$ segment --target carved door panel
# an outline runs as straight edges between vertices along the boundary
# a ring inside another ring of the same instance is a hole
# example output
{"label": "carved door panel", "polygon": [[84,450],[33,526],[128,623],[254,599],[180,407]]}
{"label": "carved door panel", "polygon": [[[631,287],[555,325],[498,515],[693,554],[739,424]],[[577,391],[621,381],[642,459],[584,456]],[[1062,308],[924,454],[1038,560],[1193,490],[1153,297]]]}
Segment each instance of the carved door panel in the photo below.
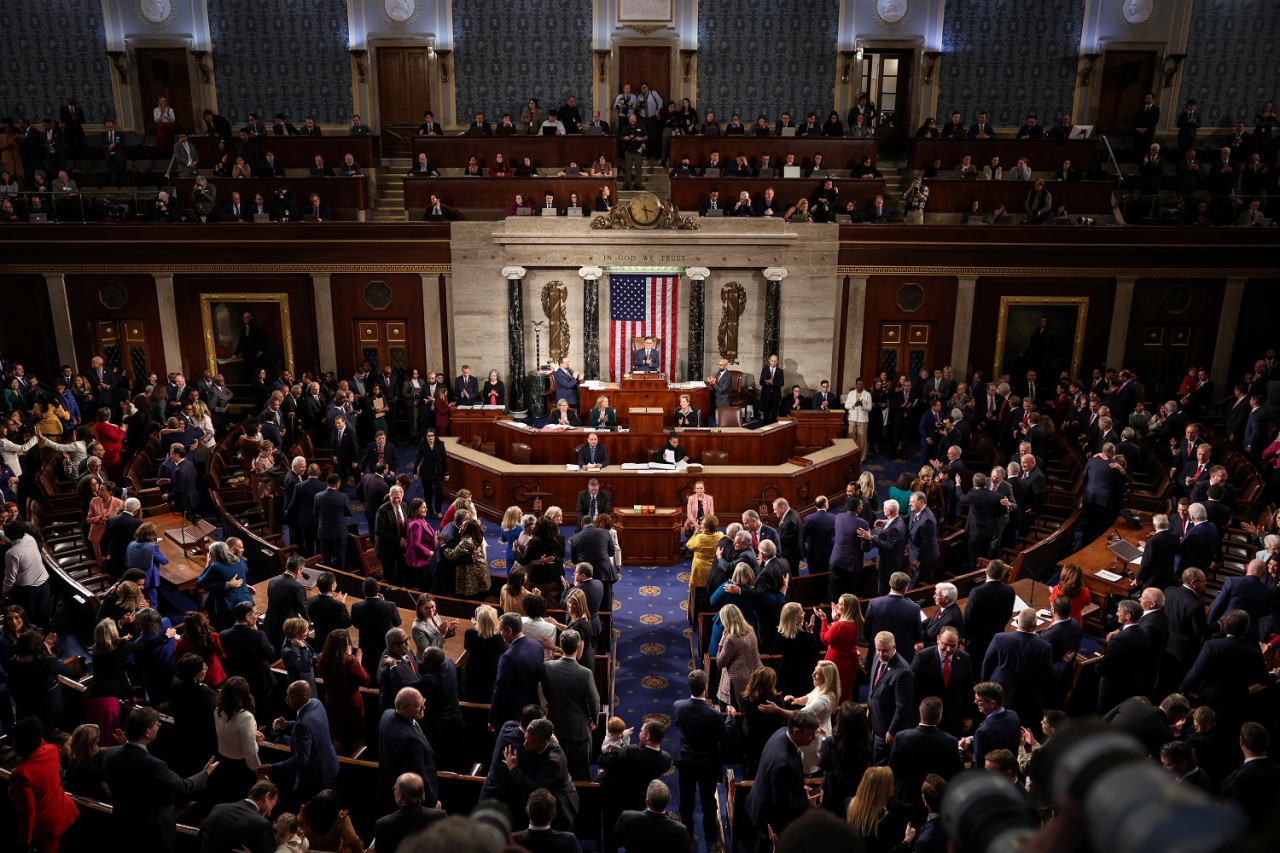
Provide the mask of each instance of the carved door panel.
{"label": "carved door panel", "polygon": [[407,320],[401,319],[393,320],[379,319],[375,320],[354,320],[355,348],[357,358],[362,362],[368,361],[376,373],[380,371],[383,365],[390,364],[397,375],[403,375],[409,363],[407,332],[408,327]]}
{"label": "carved door panel", "polygon": [[886,371],[895,382],[897,377],[905,374],[915,379],[922,367],[933,367],[932,354],[933,324],[929,322],[883,321],[880,325],[879,346],[875,372]]}
{"label": "carved door panel", "polygon": [[140,320],[125,320],[96,321],[94,325],[95,348],[94,352],[102,355],[106,367],[119,369],[131,380],[139,376],[145,377],[149,372],[149,359],[145,324]]}
{"label": "carved door panel", "polygon": [[[154,132],[153,111],[160,96],[166,97],[175,114],[176,124],[180,127],[195,127],[197,117],[194,112],[190,78],[189,56],[186,49],[175,47],[171,48],[137,48],[133,54],[137,71],[141,113],[144,126],[148,132]],[[203,121],[198,126],[203,129]]]}
{"label": "carved door panel", "polygon": [[671,48],[662,46],[637,45],[618,48],[619,78],[618,92],[622,83],[631,83],[633,93],[639,95],[641,82],[648,82],[651,89],[663,98],[664,105],[671,100]]}

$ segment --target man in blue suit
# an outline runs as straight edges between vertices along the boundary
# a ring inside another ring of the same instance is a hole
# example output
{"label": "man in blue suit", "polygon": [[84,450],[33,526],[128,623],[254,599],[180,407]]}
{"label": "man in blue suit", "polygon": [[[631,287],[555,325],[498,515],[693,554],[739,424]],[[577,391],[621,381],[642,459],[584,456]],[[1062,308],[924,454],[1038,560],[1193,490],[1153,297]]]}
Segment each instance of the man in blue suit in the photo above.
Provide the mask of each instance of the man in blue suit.
{"label": "man in blue suit", "polygon": [[913,575],[913,585],[925,585],[933,582],[935,567],[940,558],[937,520],[926,504],[924,492],[913,492],[910,502],[910,514],[908,522],[908,566]]}
{"label": "man in blue suit", "polygon": [[563,398],[572,407],[576,409],[579,403],[578,384],[583,377],[582,373],[574,373],[570,366],[569,357],[560,357],[557,369],[553,374],[553,389],[554,393],[552,399],[557,401]]}
{"label": "man in blue suit", "polygon": [[1104,714],[1125,699],[1142,693],[1148,656],[1152,653],[1150,635],[1137,626],[1142,613],[1141,604],[1131,599],[1127,599],[1117,604],[1117,619],[1120,627],[1108,635],[1105,655],[1096,665],[1099,678],[1097,708],[1098,714]]}
{"label": "man in blue suit", "polygon": [[845,505],[845,510],[836,516],[834,527],[834,542],[831,553],[828,583],[828,599],[835,602],[844,593],[858,594],[863,585],[864,559],[868,546],[861,534],[869,532],[869,524],[855,512],[857,499],[849,499]]}
{"label": "man in blue suit", "polygon": [[974,686],[975,704],[979,713],[985,715],[985,719],[972,736],[963,738],[959,742],[963,754],[972,760],[972,768],[983,769],[985,754],[997,749],[1008,749],[1016,755],[1021,734],[1021,722],[1017,714],[1004,708],[1004,689],[996,682],[981,682]]}
{"label": "man in blue suit", "polygon": [[986,475],[979,473],[973,475],[973,489],[957,498],[957,503],[970,506],[965,528],[971,570],[977,569],[977,559],[991,557],[992,545],[996,538],[998,531],[996,518],[1008,512],[1009,500],[989,489],[990,480]]}
{"label": "man in blue suit", "polygon": [[378,749],[378,797],[385,811],[389,811],[393,804],[393,787],[403,773],[414,773],[421,777],[425,790],[424,802],[432,806],[438,806],[436,765],[434,753],[419,723],[424,714],[425,702],[421,693],[413,687],[403,687],[396,693],[394,707],[384,711],[379,722]]}
{"label": "man in blue suit", "polygon": [[986,567],[986,580],[971,591],[965,608],[963,633],[966,649],[979,667],[984,660],[987,648],[994,636],[1004,630],[1005,625],[1011,617],[1016,596],[1012,586],[1004,582],[1005,564],[999,560],[991,560]]}
{"label": "man in blue suit", "polygon": [[887,764],[896,733],[915,725],[912,705],[914,686],[914,676],[907,662],[897,651],[894,635],[887,630],[874,634],[875,659],[871,667],[871,683],[867,705],[873,732],[873,762],[878,765]]}
{"label": "man in blue suit", "polygon": [[926,777],[934,773],[947,780],[964,769],[960,758],[957,738],[940,728],[943,711],[943,700],[936,696],[928,696],[919,703],[919,726],[901,731],[895,739],[890,752],[889,765],[893,772],[896,796],[904,804],[916,804],[916,797]]}
{"label": "man in blue suit", "polygon": [[1220,534],[1216,525],[1207,520],[1207,512],[1203,504],[1192,504],[1188,509],[1189,526],[1183,533],[1177,547],[1175,562],[1175,570],[1179,571],[1191,567],[1207,569],[1218,562],[1220,550]]}
{"label": "man in blue suit", "polygon": [[865,621],[865,628],[867,636],[875,636],[878,632],[885,631],[893,634],[900,654],[909,664],[915,656],[916,644],[923,642],[921,607],[903,596],[910,582],[910,576],[903,572],[896,572],[889,578],[889,591],[887,595],[873,599],[868,606]]}
{"label": "man in blue suit", "polygon": [[291,788],[296,799],[305,802],[318,792],[336,785],[338,770],[338,758],[332,742],[327,714],[320,701],[312,697],[310,684],[302,679],[289,685],[286,695],[286,705],[297,714],[295,720],[287,722],[282,716],[273,721],[273,730],[287,732],[292,736],[290,758],[275,765],[261,765],[256,771],[263,778],[274,771],[275,775],[292,774],[293,780]]}
{"label": "man in blue suit", "polygon": [[1211,628],[1215,622],[1220,623],[1229,612],[1240,609],[1250,615],[1250,627],[1245,637],[1254,642],[1259,642],[1259,621],[1272,612],[1274,593],[1274,588],[1267,585],[1264,579],[1266,575],[1265,562],[1255,559],[1248,563],[1245,575],[1227,578],[1211,606],[1207,617]]}
{"label": "man in blue suit", "polygon": [[1220,620],[1225,636],[1210,640],[1202,647],[1194,665],[1183,680],[1179,692],[1196,696],[1199,703],[1211,706],[1218,715],[1218,723],[1229,731],[1243,721],[1248,704],[1250,688],[1255,684],[1271,685],[1277,677],[1267,670],[1264,659],[1257,643],[1248,639],[1252,621],[1247,613],[1241,610],[1233,610]]}
{"label": "man in blue suit", "polygon": [[1266,433],[1268,421],[1266,410],[1263,406],[1263,398],[1255,394],[1250,397],[1249,403],[1251,408],[1245,424],[1243,441],[1245,454],[1260,467],[1261,455],[1266,446]]}
{"label": "man in blue suit", "polygon": [[675,701],[672,721],[680,733],[680,744],[674,762],[678,770],[681,820],[692,837],[694,833],[695,791],[701,804],[703,840],[716,838],[718,810],[715,798],[720,772],[722,768],[721,745],[725,730],[720,712],[707,701],[708,674],[700,669],[690,673],[687,680],[691,697]]}
{"label": "man in blue suit", "polygon": [[744,530],[752,535],[753,548],[758,552],[760,543],[766,540],[771,541],[781,550],[781,542],[778,530],[762,522],[759,514],[754,510],[747,510],[742,515],[741,522]]}
{"label": "man in blue suit", "polygon": [[345,570],[347,535],[347,519],[353,517],[349,498],[341,491],[342,477],[337,473],[331,473],[326,480],[326,489],[315,496],[313,503],[319,549],[324,556],[324,563],[340,571]]}
{"label": "man in blue suit", "polygon": [[810,574],[828,571],[835,542],[835,534],[836,516],[828,511],[828,499],[824,496],[820,496],[815,499],[815,511],[803,520],[803,542],[808,569]]}
{"label": "man in blue suit", "polygon": [[780,836],[789,824],[817,805],[817,791],[808,791],[805,786],[803,767],[799,751],[813,742],[817,735],[818,719],[811,711],[799,710],[790,716],[784,729],[780,729],[771,735],[763,750],[754,783],[747,797],[746,810],[756,833],[754,853],[771,853],[774,846],[769,833]]}
{"label": "man in blue suit", "polygon": [[1071,601],[1066,596],[1060,595],[1051,602],[1050,609],[1053,614],[1051,624],[1042,631],[1040,636],[1050,647],[1052,672],[1048,687],[1045,691],[1044,703],[1051,708],[1060,708],[1070,680],[1068,666],[1073,662],[1081,644],[1082,626],[1071,617]]}
{"label": "man in blue suit", "polygon": [[337,415],[334,419],[334,453],[337,463],[336,471],[345,480],[353,480],[359,475],[359,450],[354,429],[344,415]]}
{"label": "man in blue suit", "polygon": [[172,464],[172,471],[168,485],[163,496],[172,503],[175,510],[189,518],[198,509],[199,499],[196,481],[197,473],[193,462],[187,458],[186,448],[179,444],[174,444],[170,449],[169,460]]}
{"label": "man in blue suit", "polygon": [[537,641],[524,635],[520,614],[506,613],[500,619],[500,633],[508,648],[499,659],[489,716],[489,729],[496,732],[502,724],[509,721],[519,719],[522,707],[539,702],[538,685],[544,657],[542,647]]}
{"label": "man in blue suit", "polygon": [[477,377],[471,375],[470,366],[465,364],[462,367],[462,374],[455,378],[454,387],[454,394],[459,406],[473,406],[480,403],[478,381]]}
{"label": "man in blue suit", "polygon": [[633,355],[632,364],[633,370],[638,371],[656,372],[661,370],[661,352],[656,349],[656,343],[654,337],[645,337],[642,347],[637,349]]}
{"label": "man in blue suit", "polygon": [[878,579],[877,596],[883,596],[889,593],[891,575],[904,572],[908,565],[907,550],[908,529],[905,521],[900,517],[898,502],[892,499],[883,501],[883,510],[886,516],[885,526],[877,535],[868,530],[858,534],[877,550],[877,573]]}
{"label": "man in blue suit", "polygon": [[1083,543],[1089,543],[1096,539],[1115,519],[1121,505],[1124,491],[1124,480],[1121,466],[1111,458],[1115,452],[1114,446],[1108,442],[1102,446],[1101,452],[1086,461],[1082,480],[1083,490],[1082,523]]}
{"label": "man in blue suit", "polygon": [[[315,508],[315,497],[326,489],[326,481],[319,479],[320,467],[313,463],[306,468],[306,479],[299,483],[294,489],[292,498],[286,510],[286,515],[295,520],[291,528],[291,543],[299,545],[301,556],[309,557],[317,553],[317,518]],[[294,536],[295,525],[298,532]]]}
{"label": "man in blue suit", "polygon": [[1026,607],[1017,615],[1017,631],[997,634],[989,644],[982,666],[981,680],[998,682],[1005,690],[1007,706],[1031,727],[1039,723],[1042,711],[1045,686],[1052,673],[1052,650],[1048,643],[1035,633],[1037,618],[1035,608]]}

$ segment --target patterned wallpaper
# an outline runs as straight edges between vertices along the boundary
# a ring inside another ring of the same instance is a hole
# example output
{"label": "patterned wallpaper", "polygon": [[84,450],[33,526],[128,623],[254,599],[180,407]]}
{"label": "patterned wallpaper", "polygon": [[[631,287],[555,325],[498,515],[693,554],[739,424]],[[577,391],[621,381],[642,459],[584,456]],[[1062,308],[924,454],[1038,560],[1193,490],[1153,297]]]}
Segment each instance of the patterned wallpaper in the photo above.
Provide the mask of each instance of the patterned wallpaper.
{"label": "patterned wallpaper", "polygon": [[351,65],[348,50],[348,24],[346,0],[207,0],[213,60],[217,83],[219,112],[237,126],[251,111],[267,118],[281,111],[298,125],[306,114],[313,115],[320,124],[348,124],[353,110]]}
{"label": "patterned wallpaper", "polygon": [[1020,126],[1028,113],[1036,113],[1044,124],[1046,117],[1071,109],[1077,63],[1086,0],[947,0],[943,25],[943,56],[940,60],[938,114],[941,124],[954,108],[961,111],[965,122],[975,121],[979,110],[987,110],[991,123],[997,126]]}
{"label": "patterned wallpaper", "polygon": [[114,114],[110,69],[106,58],[103,13],[101,3],[86,3],[81,0],[2,0],[3,23],[0,27],[0,113],[15,120],[24,115],[37,124],[43,116],[56,119],[67,94],[74,94],[91,124]]}
{"label": "patterned wallpaper", "polygon": [[711,109],[723,123],[736,111],[747,124],[762,112],[774,123],[785,109],[796,119],[801,121],[810,109],[816,111],[823,122],[833,106],[836,65],[836,41],[840,7],[840,0],[700,0],[698,7],[698,98],[695,106],[702,116]]}
{"label": "patterned wallpaper", "polygon": [[457,90],[457,111],[460,122],[466,123],[480,110],[491,123],[510,111],[515,121],[529,98],[537,98],[542,109],[561,106],[570,94],[576,95],[585,120],[590,117],[592,77],[592,0],[453,0],[453,59]]}
{"label": "patterned wallpaper", "polygon": [[1192,6],[1185,62],[1183,66],[1179,105],[1191,98],[1197,99],[1201,110],[1213,126],[1228,126],[1243,119],[1252,127],[1253,116],[1259,112],[1264,101],[1276,99],[1275,83],[1280,76],[1280,53],[1275,49],[1280,42],[1280,15],[1273,0],[1196,0]]}

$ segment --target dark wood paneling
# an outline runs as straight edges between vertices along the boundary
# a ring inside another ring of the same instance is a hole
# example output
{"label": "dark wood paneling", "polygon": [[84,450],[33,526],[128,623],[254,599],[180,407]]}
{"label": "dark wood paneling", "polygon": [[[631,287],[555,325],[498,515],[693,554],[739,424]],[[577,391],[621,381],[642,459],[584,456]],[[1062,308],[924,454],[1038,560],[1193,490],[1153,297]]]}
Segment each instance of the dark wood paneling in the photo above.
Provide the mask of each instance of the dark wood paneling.
{"label": "dark wood paneling", "polygon": [[[921,323],[932,324],[933,339],[930,346],[933,355],[931,367],[941,367],[950,363],[954,331],[957,283],[954,277],[927,277],[878,275],[868,279],[863,345],[862,375],[869,389],[877,370],[876,358],[879,351],[879,333],[882,322]],[[898,304],[898,293],[905,284],[916,284],[923,292],[923,300],[916,311],[904,311]],[[964,365],[953,365],[953,371],[957,379],[964,375]],[[852,377],[847,377],[848,387],[852,387]],[[837,389],[840,394],[849,389]]]}
{"label": "dark wood paneling", "polygon": [[[423,296],[422,277],[416,274],[334,274],[331,279],[331,290],[337,369],[345,376],[359,361],[354,338],[353,323],[360,320],[384,321],[402,319],[407,321],[409,356],[409,365],[420,369],[424,378],[427,370],[423,321]],[[371,281],[385,282],[392,294],[390,304],[384,310],[373,310],[365,300],[365,289]]]}
{"label": "dark wood paneling", "polygon": [[863,156],[870,156],[874,164],[877,157],[877,144],[875,139],[804,137],[781,138],[777,137],[712,136],[676,136],[671,139],[670,160],[673,166],[679,163],[683,156],[690,156],[692,164],[700,168],[707,162],[712,151],[719,151],[723,163],[733,162],[739,152],[745,154],[752,165],[758,164],[761,155],[768,152],[774,165],[783,165],[787,154],[796,154],[796,165],[809,166],[815,153],[822,154],[825,168],[845,177],[861,162]]}
{"label": "dark wood paneling", "polygon": [[[287,169],[311,169],[316,155],[322,156],[328,166],[336,169],[343,161],[346,153],[351,153],[357,164],[364,168],[381,165],[379,135],[358,136],[340,135],[319,137],[279,136],[270,133],[257,138],[258,156],[263,157],[269,152],[274,154],[278,164]],[[197,149],[201,170],[207,173],[222,157],[218,149],[219,139],[202,135],[191,139]],[[235,164],[234,154],[229,161]],[[233,150],[229,144],[227,150]]]}
{"label": "dark wood paneling", "polygon": [[[1150,401],[1168,400],[1180,382],[1186,366],[1196,365],[1210,368],[1217,336],[1225,282],[1221,280],[1198,280],[1147,278],[1135,282],[1124,364],[1137,372]],[[1178,294],[1168,293],[1174,287],[1185,289],[1190,298],[1184,309],[1176,313],[1169,311],[1168,305],[1176,305]],[[1186,345],[1173,339],[1173,333],[1186,329]],[[1148,331],[1162,334],[1161,343],[1148,342]],[[1165,375],[1147,369],[1148,364],[1166,366]],[[1217,389],[1219,398],[1226,395],[1228,389]]]}
{"label": "dark wood paneling", "polygon": [[505,136],[492,135],[488,136],[414,136],[413,141],[413,162],[417,162],[417,154],[425,152],[432,163],[441,168],[465,168],[470,156],[476,156],[482,168],[486,170],[500,152],[505,161],[514,166],[520,164],[525,156],[529,157],[533,165],[542,171],[564,167],[575,161],[584,170],[603,153],[611,164],[616,160],[616,144],[612,136],[593,136],[571,135],[560,137],[528,136],[521,135]]}
{"label": "dark wood paneling", "polygon": [[[1276,328],[1274,307],[1277,282],[1273,279],[1250,279],[1245,286],[1236,337],[1233,343],[1230,370],[1231,383],[1242,381],[1246,370],[1251,370],[1255,361],[1263,357],[1267,349],[1280,349],[1280,335]],[[1222,389],[1221,397],[1231,391],[1230,387]]]}
{"label": "dark wood paneling", "polygon": [[[772,188],[786,207],[803,198],[812,198],[825,182],[811,178],[698,178],[672,179],[670,197],[673,203],[683,211],[698,211],[708,198],[711,189],[719,189],[721,206],[730,211],[744,190],[750,193],[753,202],[762,197],[766,188]],[[844,205],[853,199],[856,203],[860,215],[869,210],[876,195],[886,193],[885,180],[841,178],[833,182],[839,191],[839,212],[844,213]],[[886,197],[886,204],[891,210],[895,208],[894,199]]]}
{"label": "dark wood paneling", "polygon": [[[310,211],[310,195],[315,191],[337,219],[356,220],[358,211],[367,209],[367,176],[321,178],[304,177],[292,178],[214,178],[208,183],[217,188],[217,219],[230,221],[225,209],[231,204],[231,192],[240,192],[242,204],[247,208],[253,205],[257,193],[262,193],[268,214],[273,209],[276,189],[282,185],[295,193],[298,219]],[[194,217],[193,194],[195,178],[176,178],[174,182],[178,197],[184,211],[189,217]]]}
{"label": "dark wood paneling", "polygon": [[[1025,217],[1027,194],[1034,189],[1034,181],[952,179],[932,179],[926,182],[930,192],[927,211],[931,213],[963,213],[968,211],[972,200],[979,199],[984,213],[991,211],[998,204],[1003,204],[1013,223]],[[1073,216],[1085,214],[1097,215],[1110,213],[1113,183],[1104,181],[1045,181],[1045,188],[1050,192],[1053,205],[1066,204],[1068,212]]]}
{"label": "dark wood paneling", "polygon": [[577,192],[581,201],[592,211],[601,186],[609,186],[611,197],[617,198],[616,178],[488,178],[442,177],[438,178],[403,178],[404,203],[411,221],[423,219],[432,193],[438,194],[444,205],[473,219],[503,218],[518,193],[537,210],[545,202],[545,193],[552,193],[558,206],[563,209],[568,202],[572,192]]}
{"label": "dark wood paneling", "polygon": [[6,275],[0,278],[0,290],[13,296],[5,301],[4,322],[0,324],[0,351],[7,359],[23,364],[27,374],[35,374],[37,378],[51,378],[58,374],[59,363],[46,282],[42,275]]}
{"label": "dark wood paneling", "polygon": [[200,303],[201,293],[240,293],[265,294],[286,293],[289,298],[294,374],[319,368],[312,280],[308,274],[278,275],[248,273],[219,275],[181,274],[174,276],[175,299],[179,307],[177,317],[184,373],[197,378],[207,366]]}
{"label": "dark wood paneling", "polygon": [[1071,160],[1073,168],[1083,173],[1097,161],[1098,140],[1038,140],[996,139],[992,140],[918,139],[908,139],[907,154],[908,165],[917,169],[927,168],[936,159],[942,160],[942,168],[950,169],[960,162],[964,154],[971,154],[979,168],[989,163],[991,157],[999,156],[1006,168],[1016,165],[1018,157],[1027,157],[1032,170],[1049,171],[1057,169],[1064,160]]}
{"label": "dark wood paneling", "polygon": [[[81,369],[87,369],[91,358],[99,353],[94,352],[96,337],[94,323],[100,320],[141,320],[146,327],[147,358],[150,369],[161,374],[167,372],[164,360],[154,278],[148,274],[95,273],[66,275],[65,279],[76,357]],[[129,296],[126,305],[118,310],[110,310],[103,305],[98,294],[105,281],[117,282]]]}
{"label": "dark wood paneling", "polygon": [[[970,354],[973,369],[982,371],[985,377],[990,378],[995,355],[1000,300],[1002,296],[1069,297],[1089,297],[1089,308],[1086,324],[1081,371],[1087,377],[1093,367],[1102,365],[1107,349],[1114,303],[1115,284],[1113,279],[1084,279],[1039,277],[1034,279],[1006,278],[979,278],[977,282]],[[1005,372],[1010,370],[1011,364],[1006,357]]]}

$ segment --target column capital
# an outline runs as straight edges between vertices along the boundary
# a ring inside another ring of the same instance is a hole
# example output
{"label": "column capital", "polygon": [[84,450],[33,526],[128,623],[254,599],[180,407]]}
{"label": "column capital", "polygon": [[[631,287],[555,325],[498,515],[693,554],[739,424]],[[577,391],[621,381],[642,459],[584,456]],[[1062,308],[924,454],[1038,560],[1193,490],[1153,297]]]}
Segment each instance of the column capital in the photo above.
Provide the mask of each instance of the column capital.
{"label": "column capital", "polygon": [[518,266],[507,266],[502,269],[502,273],[503,277],[509,280],[514,279],[523,279],[528,271],[524,267]]}
{"label": "column capital", "polygon": [[688,267],[685,271],[686,275],[692,280],[704,280],[710,276],[710,269],[705,267]]}
{"label": "column capital", "polygon": [[604,272],[602,268],[598,266],[584,266],[579,269],[578,273],[581,278],[585,280],[597,280],[603,277]]}
{"label": "column capital", "polygon": [[788,270],[783,267],[768,267],[763,270],[764,277],[771,281],[780,281],[788,276]]}

